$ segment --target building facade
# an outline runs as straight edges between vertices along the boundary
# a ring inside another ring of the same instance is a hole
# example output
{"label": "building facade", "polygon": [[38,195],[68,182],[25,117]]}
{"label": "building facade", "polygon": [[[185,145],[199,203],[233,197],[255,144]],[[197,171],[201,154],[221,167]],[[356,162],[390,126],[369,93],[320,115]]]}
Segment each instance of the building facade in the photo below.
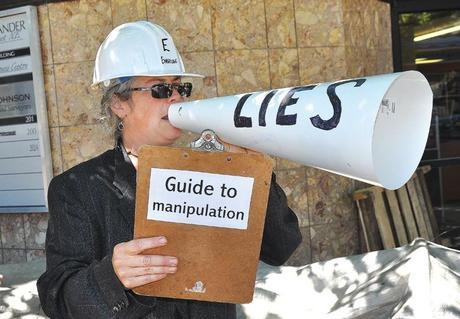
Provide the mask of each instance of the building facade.
{"label": "building facade", "polygon": [[[221,0],[160,1],[156,0],[81,0],[77,1],[51,2],[38,5],[40,37],[54,175],[59,173],[112,147],[115,141],[101,122],[103,115],[100,109],[100,92],[90,88],[94,58],[98,47],[113,27],[129,21],[148,20],[164,26],[172,35],[182,55],[187,71],[205,74],[206,79],[193,79],[194,91],[192,98],[197,99],[344,79],[393,72],[390,7],[387,3],[376,0]],[[287,263],[298,265],[359,253],[360,249],[357,212],[352,201],[352,191],[365,185],[353,180],[278,158],[273,158],[278,181],[287,194],[290,205],[299,218],[304,241]],[[18,213],[0,213],[1,254],[0,263],[26,262],[43,257],[48,215],[44,213]],[[176,146],[184,146],[197,136],[186,131]]]}

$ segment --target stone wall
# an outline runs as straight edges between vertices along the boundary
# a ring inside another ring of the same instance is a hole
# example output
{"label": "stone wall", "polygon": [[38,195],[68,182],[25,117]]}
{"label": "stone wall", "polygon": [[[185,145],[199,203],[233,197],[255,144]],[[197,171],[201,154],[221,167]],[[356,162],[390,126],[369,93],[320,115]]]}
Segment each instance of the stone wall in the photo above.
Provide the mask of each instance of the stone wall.
{"label": "stone wall", "polygon": [[[145,19],[161,24],[173,35],[176,45],[181,52],[188,71],[205,74],[207,79],[194,79],[194,99],[336,80],[351,77],[392,72],[389,5],[376,0],[109,0],[82,0],[40,5],[38,9],[54,175],[61,172],[112,147],[114,141],[100,123],[99,92],[90,89],[94,56],[99,45],[112,28],[124,22]],[[358,253],[359,245],[357,214],[351,199],[351,192],[362,185],[352,180],[307,167],[279,158],[274,158],[277,176],[287,195],[291,206],[299,218],[304,241],[288,263],[303,264]],[[44,255],[44,245],[48,214],[0,214],[1,252],[1,263],[29,261]],[[186,133],[177,144],[182,146],[193,138],[192,134]]]}

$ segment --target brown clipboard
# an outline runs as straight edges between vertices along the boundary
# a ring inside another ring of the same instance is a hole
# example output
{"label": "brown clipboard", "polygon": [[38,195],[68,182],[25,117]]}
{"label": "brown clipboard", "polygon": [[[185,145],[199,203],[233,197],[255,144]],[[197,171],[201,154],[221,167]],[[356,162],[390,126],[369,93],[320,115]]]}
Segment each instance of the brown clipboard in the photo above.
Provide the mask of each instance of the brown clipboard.
{"label": "brown clipboard", "polygon": [[[261,154],[246,154],[222,152],[208,152],[168,147],[144,146],[139,152],[137,179],[134,238],[141,238],[164,235],[168,240],[168,245],[144,251],[144,254],[154,254],[178,257],[178,272],[155,282],[135,288],[134,292],[140,295],[232,303],[248,303],[252,301],[259,257],[271,180],[272,162],[269,157]],[[172,169],[228,175],[253,177],[254,179],[247,226],[246,230],[167,222],[147,219],[147,214],[151,168]]]}

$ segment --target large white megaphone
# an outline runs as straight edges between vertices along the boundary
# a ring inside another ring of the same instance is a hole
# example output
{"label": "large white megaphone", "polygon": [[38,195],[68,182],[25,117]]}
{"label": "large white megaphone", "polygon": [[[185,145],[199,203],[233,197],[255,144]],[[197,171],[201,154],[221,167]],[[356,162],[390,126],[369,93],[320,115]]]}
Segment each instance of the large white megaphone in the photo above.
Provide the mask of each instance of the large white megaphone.
{"label": "large white megaphone", "polygon": [[206,129],[211,129],[224,141],[294,161],[390,189],[397,189],[407,182],[415,170],[422,156],[429,131],[432,108],[433,94],[425,77],[417,71],[405,72],[358,78],[329,83],[316,84],[200,100],[173,104],[169,109],[168,119],[176,127],[199,133]]}

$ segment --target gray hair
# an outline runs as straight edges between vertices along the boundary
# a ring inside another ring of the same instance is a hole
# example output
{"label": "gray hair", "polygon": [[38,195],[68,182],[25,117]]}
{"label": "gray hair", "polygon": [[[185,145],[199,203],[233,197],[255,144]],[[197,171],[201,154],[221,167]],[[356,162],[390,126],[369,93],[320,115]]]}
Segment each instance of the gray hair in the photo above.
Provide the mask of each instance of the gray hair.
{"label": "gray hair", "polygon": [[119,130],[119,126],[122,121],[116,114],[114,114],[111,108],[115,98],[121,101],[128,101],[132,95],[132,91],[128,90],[132,87],[132,85],[134,78],[130,78],[128,81],[122,82],[118,79],[111,80],[109,85],[102,88],[103,92],[101,100],[101,114],[104,116],[100,119],[105,125],[107,129],[111,132],[115,140],[115,144],[121,135],[121,131]]}

